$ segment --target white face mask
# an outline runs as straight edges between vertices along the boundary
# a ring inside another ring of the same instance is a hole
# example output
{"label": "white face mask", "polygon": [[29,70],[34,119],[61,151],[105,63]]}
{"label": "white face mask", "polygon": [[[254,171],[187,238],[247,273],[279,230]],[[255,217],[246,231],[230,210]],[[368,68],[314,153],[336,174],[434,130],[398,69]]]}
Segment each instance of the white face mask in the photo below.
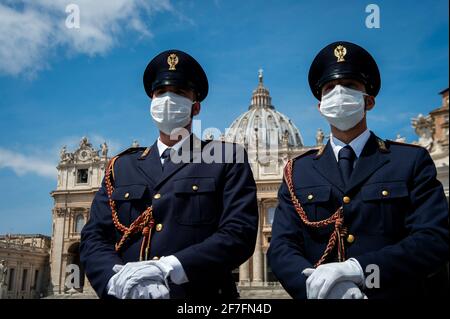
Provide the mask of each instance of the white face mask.
{"label": "white face mask", "polygon": [[336,85],[332,90],[323,96],[320,105],[320,111],[330,124],[342,131],[346,131],[354,127],[364,118],[365,110],[365,104],[364,95],[368,95],[363,92],[345,87],[341,85]]}
{"label": "white face mask", "polygon": [[188,98],[176,94],[172,92],[167,92],[159,96],[153,98],[151,103],[150,110],[151,115],[159,130],[168,135],[170,135],[173,131],[186,126],[191,122],[191,114],[193,102]]}

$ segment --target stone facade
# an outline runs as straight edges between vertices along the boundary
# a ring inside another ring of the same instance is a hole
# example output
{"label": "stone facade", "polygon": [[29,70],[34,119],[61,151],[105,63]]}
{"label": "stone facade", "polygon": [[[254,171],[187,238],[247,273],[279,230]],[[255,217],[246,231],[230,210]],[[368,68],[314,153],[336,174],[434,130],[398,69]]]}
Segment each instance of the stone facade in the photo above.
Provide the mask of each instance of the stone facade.
{"label": "stone facade", "polygon": [[442,98],[442,105],[435,109],[425,116],[420,114],[415,118],[413,118],[411,124],[419,138],[418,140],[413,142],[426,148],[429,152],[436,165],[438,178],[441,182],[443,184],[447,200],[449,199],[449,90],[448,88],[439,93]]}
{"label": "stone facade", "polygon": [[4,260],[3,270],[4,274],[2,280],[0,280],[0,299],[32,299],[46,297],[49,280],[49,259],[50,237],[42,235],[17,235],[9,234],[0,236],[0,261]]}
{"label": "stone facade", "polygon": [[[100,150],[95,149],[85,136],[80,141],[79,148],[72,153],[68,153],[65,145],[60,151],[60,162],[57,168],[58,172],[57,187],[51,194],[54,200],[54,207],[52,212],[53,226],[52,230],[51,261],[50,265],[51,273],[51,280],[49,289],[51,295],[73,294],[75,291],[87,295],[95,295],[85,275],[80,263],[79,248],[81,230],[89,218],[89,211],[94,196],[100,187],[103,178],[105,167],[108,161],[108,148],[105,142],[100,146]],[[74,286],[65,284],[67,278],[73,271],[72,265],[76,265],[80,272],[80,279]]]}

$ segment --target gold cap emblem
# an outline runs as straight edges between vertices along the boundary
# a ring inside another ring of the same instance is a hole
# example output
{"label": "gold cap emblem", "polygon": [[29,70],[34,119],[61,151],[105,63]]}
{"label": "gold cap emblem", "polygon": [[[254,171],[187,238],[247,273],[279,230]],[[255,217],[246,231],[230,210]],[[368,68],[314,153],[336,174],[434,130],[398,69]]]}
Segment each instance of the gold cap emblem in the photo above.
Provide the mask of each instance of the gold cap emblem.
{"label": "gold cap emblem", "polygon": [[176,70],[176,65],[178,64],[179,60],[178,56],[174,53],[173,53],[168,56],[167,62],[169,66],[169,70]]}
{"label": "gold cap emblem", "polygon": [[343,62],[345,61],[344,57],[347,53],[347,49],[343,46],[341,45],[339,45],[335,48],[334,53],[334,54],[337,58],[337,62]]}

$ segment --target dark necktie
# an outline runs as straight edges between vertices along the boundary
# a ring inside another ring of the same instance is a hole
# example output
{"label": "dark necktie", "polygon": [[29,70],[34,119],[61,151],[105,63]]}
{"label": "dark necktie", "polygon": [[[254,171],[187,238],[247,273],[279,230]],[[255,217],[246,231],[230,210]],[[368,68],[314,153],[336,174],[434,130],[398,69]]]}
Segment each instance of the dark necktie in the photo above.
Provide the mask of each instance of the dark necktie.
{"label": "dark necktie", "polygon": [[161,153],[161,157],[163,160],[162,166],[163,170],[167,163],[168,162],[170,161],[170,156],[171,148],[166,148],[162,154]]}
{"label": "dark necktie", "polygon": [[338,165],[340,169],[343,180],[346,186],[347,185],[348,185],[353,168],[354,161],[356,157],[356,155],[351,146],[347,145],[341,149],[338,154]]}

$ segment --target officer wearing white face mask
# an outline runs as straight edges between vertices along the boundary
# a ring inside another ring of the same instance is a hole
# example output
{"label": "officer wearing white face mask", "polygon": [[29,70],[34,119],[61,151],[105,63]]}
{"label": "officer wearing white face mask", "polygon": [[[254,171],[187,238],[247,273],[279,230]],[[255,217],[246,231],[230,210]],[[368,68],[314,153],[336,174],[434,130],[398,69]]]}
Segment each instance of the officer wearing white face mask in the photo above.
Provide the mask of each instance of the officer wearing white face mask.
{"label": "officer wearing white face mask", "polygon": [[375,106],[375,99],[380,89],[380,74],[376,62],[366,50],[356,44],[340,41],[331,44],[322,49],[314,59],[309,72],[309,83],[313,94],[319,101],[319,111],[330,124],[331,135],[327,144],[320,149],[307,152],[288,162],[285,169],[283,182],[279,191],[279,204],[274,217],[271,244],[268,252],[269,262],[274,273],[291,296],[295,298],[324,299],[336,299],[444,297],[448,294],[448,206],[441,183],[436,178],[436,169],[430,156],[424,148],[381,139],[367,128],[366,114]]}
{"label": "officer wearing white face mask", "polygon": [[172,92],[166,92],[153,98],[150,109],[151,115],[159,130],[166,135],[170,135],[172,133],[176,133],[177,128],[183,128],[188,125],[191,121],[192,107],[195,103],[188,98]]}
{"label": "officer wearing white face mask", "polygon": [[[146,93],[151,98],[150,115],[159,132],[159,137],[150,148],[131,148],[112,158],[107,168],[102,187],[95,197],[90,212],[90,219],[81,232],[80,254],[88,279],[100,297],[151,299],[182,298],[235,298],[239,295],[231,272],[252,255],[256,240],[258,217],[255,183],[245,150],[239,146],[218,141],[204,142],[191,133],[192,118],[200,113],[200,103],[207,97],[208,83],[206,75],[199,63],[187,53],[177,50],[169,50],[159,54],[147,65],[143,80]],[[213,154],[220,153],[213,161],[204,162],[203,154]]]}

